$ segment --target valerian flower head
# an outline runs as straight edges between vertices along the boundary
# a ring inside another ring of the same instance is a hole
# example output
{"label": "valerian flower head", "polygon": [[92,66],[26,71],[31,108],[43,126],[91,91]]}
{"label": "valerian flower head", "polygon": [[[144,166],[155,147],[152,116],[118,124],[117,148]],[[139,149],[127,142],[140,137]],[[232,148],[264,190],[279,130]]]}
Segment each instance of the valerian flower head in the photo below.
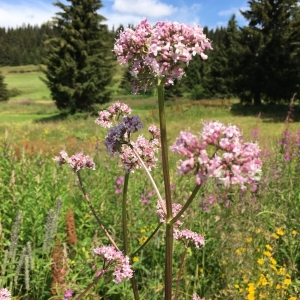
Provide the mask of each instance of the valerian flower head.
{"label": "valerian flower head", "polygon": [[93,170],[95,170],[95,164],[90,156],[84,155],[82,153],[78,153],[69,157],[67,153],[64,151],[60,151],[60,156],[56,156],[54,159],[60,166],[63,164],[68,164],[72,168],[74,172],[78,172],[80,170],[87,168]]}
{"label": "valerian flower head", "polygon": [[190,242],[194,244],[196,248],[199,248],[200,246],[204,246],[205,242],[204,237],[188,229],[181,230],[175,229],[173,235],[176,240],[183,241],[185,244]]}
{"label": "valerian flower head", "polygon": [[67,153],[65,152],[67,151],[61,151],[59,156],[55,156],[54,159],[57,163],[61,166],[66,163],[67,163],[68,158],[69,158]]}
{"label": "valerian flower head", "polygon": [[125,280],[129,279],[133,277],[133,271],[131,266],[129,262],[129,258],[126,256],[124,256],[122,252],[115,249],[114,247],[110,246],[104,246],[94,249],[93,253],[96,255],[102,256],[106,262],[107,262],[114,266],[114,282],[116,283],[120,283]]}
{"label": "valerian flower head", "polygon": [[[159,221],[162,223],[166,223],[166,216],[159,200],[157,203],[156,209],[157,207],[156,213],[159,217]],[[177,203],[172,203],[172,216],[174,217],[179,213],[182,208],[182,205]],[[181,220],[177,220],[174,225],[174,229],[175,228],[182,226],[183,222]],[[166,206],[166,201],[163,201],[163,205]],[[181,218],[184,218],[184,215],[182,215]]]}
{"label": "valerian flower head", "polygon": [[164,77],[167,85],[173,84],[175,79],[180,80],[184,74],[183,69],[196,54],[200,55],[203,59],[207,59],[207,55],[203,53],[207,49],[212,49],[209,41],[206,37],[201,28],[197,25],[192,26],[178,23],[164,22],[158,22],[152,27],[145,18],[135,29],[127,28],[120,33],[119,39],[115,40],[114,51],[120,64],[123,65],[130,65],[130,73],[136,79],[134,85],[134,93],[137,93],[139,89],[146,89],[156,84],[156,77]]}
{"label": "valerian flower head", "polygon": [[[121,163],[124,166],[127,173],[131,172],[142,167],[141,161],[139,160],[138,155],[142,159],[148,169],[151,170],[156,164],[157,160],[156,155],[160,146],[160,130],[155,125],[151,125],[148,129],[152,136],[150,139],[146,139],[143,135],[140,135],[135,142],[131,140],[131,134],[144,128],[138,115],[132,116],[123,115],[131,113],[131,109],[125,104],[119,102],[109,107],[107,111],[101,111],[102,115],[113,114],[118,116],[119,123],[110,129],[105,139],[105,144],[107,151],[111,157],[117,155],[120,157]],[[95,122],[103,127],[110,128],[106,123],[111,121],[98,118]],[[119,116],[123,116],[121,120],[120,120]]]}
{"label": "valerian flower head", "polygon": [[[199,136],[194,135],[186,131],[181,132],[179,136],[171,147],[172,151],[186,157],[179,161],[178,170],[179,174],[186,174],[193,172],[196,177],[196,183],[200,184],[206,181],[207,178],[212,177],[217,178],[219,182],[225,185],[226,187],[232,184],[239,184],[244,189],[246,183],[251,183],[260,179],[262,163],[259,157],[261,152],[257,143],[244,143],[242,134],[238,127],[232,125],[226,126],[219,122],[206,122]],[[208,151],[208,147],[213,147],[212,151]],[[211,156],[207,153],[213,153]]]}
{"label": "valerian flower head", "polygon": [[194,292],[192,300],[205,300],[205,298],[201,298],[195,293]]}
{"label": "valerian flower head", "polygon": [[95,119],[95,123],[104,128],[111,128],[113,125],[113,121],[117,121],[120,117],[123,117],[131,114],[131,109],[127,104],[118,102],[115,102],[113,105],[109,106],[107,110],[105,110],[99,111],[99,118]]}
{"label": "valerian flower head", "polygon": [[0,291],[0,300],[10,300],[11,298],[11,293],[5,288],[1,288]]}

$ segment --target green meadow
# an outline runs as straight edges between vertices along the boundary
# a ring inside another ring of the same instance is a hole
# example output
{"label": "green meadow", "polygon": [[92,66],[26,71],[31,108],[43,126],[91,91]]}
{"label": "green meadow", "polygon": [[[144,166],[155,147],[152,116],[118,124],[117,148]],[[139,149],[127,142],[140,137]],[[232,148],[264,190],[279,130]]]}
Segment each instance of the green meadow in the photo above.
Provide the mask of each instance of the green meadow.
{"label": "green meadow", "polygon": [[[51,98],[49,90],[40,79],[43,75],[39,66],[0,67],[9,89],[17,94],[6,103],[0,103],[0,200],[0,263],[1,267],[0,288],[8,288],[16,299],[44,300],[49,299],[62,299],[65,291],[70,289],[78,296],[93,280],[96,272],[102,265],[92,254],[93,249],[108,243],[98,226],[82,195],[75,174],[66,166],[61,167],[52,159],[63,149],[71,155],[77,151],[92,156],[96,164],[96,171],[84,170],[82,174],[83,182],[97,213],[117,243],[122,246],[121,206],[122,196],[116,191],[121,187],[117,181],[124,173],[117,159],[108,157],[103,142],[107,132],[95,124],[96,116],[70,116],[62,119]],[[199,192],[190,209],[185,213],[184,226],[205,236],[205,246],[199,249],[188,247],[178,287],[178,299],[192,299],[193,292],[208,300],[244,299],[293,300],[300,299],[300,143],[299,102],[295,103],[293,116],[286,122],[289,107],[285,105],[253,107],[240,105],[236,99],[191,101],[188,97],[166,103],[169,146],[173,143],[181,130],[189,130],[196,134],[200,132],[205,120],[217,120],[225,124],[233,124],[242,129],[245,141],[257,140],[262,150],[263,172],[260,180],[244,192],[237,188],[227,189],[218,185],[212,180]],[[157,201],[152,186],[142,170],[137,170],[129,178],[128,217],[129,247],[132,254],[149,237],[158,225],[158,219],[155,213]],[[164,231],[158,230],[149,244],[131,258],[141,299],[154,300],[163,299],[164,265]],[[140,117],[146,129],[148,125],[159,123],[156,97],[121,95],[118,87],[122,76],[122,70],[116,66],[116,73],[110,87],[113,93],[113,100],[127,103]],[[117,285],[112,282],[112,274],[108,273],[88,292],[84,299],[133,299],[129,281]],[[172,196],[175,202],[184,203],[195,186],[195,176],[178,176],[176,167],[179,157],[172,153],[170,157]],[[173,262],[174,290],[184,247],[175,240]],[[159,189],[163,191],[160,161],[152,173]],[[145,196],[150,204],[142,201]],[[105,103],[99,110],[110,105]]]}

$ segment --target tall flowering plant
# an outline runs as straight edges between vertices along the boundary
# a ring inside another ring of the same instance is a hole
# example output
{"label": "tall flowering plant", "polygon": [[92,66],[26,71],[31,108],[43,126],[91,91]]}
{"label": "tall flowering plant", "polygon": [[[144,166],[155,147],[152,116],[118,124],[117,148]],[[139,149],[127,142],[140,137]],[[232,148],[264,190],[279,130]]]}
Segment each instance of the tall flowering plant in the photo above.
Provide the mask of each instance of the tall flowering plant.
{"label": "tall flowering plant", "polygon": [[[184,68],[195,55],[199,55],[204,59],[208,59],[205,50],[212,49],[210,43],[199,26],[191,26],[177,23],[159,22],[152,27],[145,18],[134,30],[129,28],[125,29],[115,43],[114,50],[121,65],[129,65],[134,81],[134,93],[152,86],[157,87],[160,126],[150,125],[147,136],[139,135],[136,139],[132,138],[143,126],[138,116],[131,116],[131,110],[126,104],[117,102],[99,112],[99,117],[95,120],[96,124],[108,130],[104,141],[108,154],[112,157],[118,157],[125,174],[122,178],[123,189],[122,214],[123,240],[123,249],[121,250],[109,234],[96,213],[81,181],[80,173],[83,168],[95,170],[95,165],[91,158],[80,153],[70,157],[64,150],[55,159],[59,165],[68,164],[77,176],[84,197],[103,231],[112,245],[94,249],[94,255],[99,256],[103,261],[102,268],[97,271],[94,281],[75,299],[81,299],[94,284],[108,271],[113,269],[115,284],[130,278],[135,300],[139,299],[138,290],[130,260],[138,252],[145,247],[159,229],[165,225],[165,296],[165,300],[177,299],[179,282],[181,277],[182,268],[188,246],[193,245],[197,248],[204,246],[205,242],[203,236],[184,227],[183,219],[186,211],[201,188],[209,178],[215,178],[221,184],[227,187],[233,184],[239,185],[244,189],[251,183],[260,179],[261,168],[260,149],[256,143],[244,143],[240,129],[232,125],[227,126],[219,122],[204,122],[203,130],[198,136],[183,130],[169,150],[182,156],[178,163],[178,173],[182,175],[192,174],[195,178],[195,187],[189,197],[183,205],[172,202],[169,170],[166,119],[166,115],[164,103],[164,87],[173,83],[175,79],[181,79],[184,74]],[[136,169],[144,169],[152,184],[158,199],[157,204],[158,226],[150,236],[135,252],[130,253],[127,231],[127,192],[129,177]],[[172,287],[172,265],[173,239],[182,242],[185,248],[178,274],[175,292]],[[164,196],[162,196],[151,174],[151,169],[157,165],[157,153],[161,151],[163,177],[164,181]],[[198,295],[194,294],[192,299],[201,299]]]}

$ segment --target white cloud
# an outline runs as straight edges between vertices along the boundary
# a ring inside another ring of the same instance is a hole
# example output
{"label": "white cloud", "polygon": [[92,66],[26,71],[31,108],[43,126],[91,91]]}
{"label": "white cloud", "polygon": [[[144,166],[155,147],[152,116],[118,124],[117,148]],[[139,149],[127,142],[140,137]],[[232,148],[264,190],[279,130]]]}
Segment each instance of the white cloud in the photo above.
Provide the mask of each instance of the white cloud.
{"label": "white cloud", "polygon": [[176,8],[171,5],[169,5],[162,3],[157,0],[115,0],[112,9],[116,11],[117,12],[122,13],[142,16],[156,18],[154,17],[159,17],[168,16],[175,12]]}
{"label": "white cloud", "polygon": [[0,27],[20,27],[24,24],[39,25],[46,22],[51,20],[58,8],[56,8],[50,4],[47,5],[37,1],[25,4],[9,4],[5,2],[0,2]]}

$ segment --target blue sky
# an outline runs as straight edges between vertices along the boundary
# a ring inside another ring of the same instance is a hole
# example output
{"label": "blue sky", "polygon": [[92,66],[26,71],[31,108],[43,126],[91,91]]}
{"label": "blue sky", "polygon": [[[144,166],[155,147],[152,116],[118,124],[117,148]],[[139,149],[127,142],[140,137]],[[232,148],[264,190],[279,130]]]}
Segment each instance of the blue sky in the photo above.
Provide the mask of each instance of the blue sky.
{"label": "blue sky", "polygon": [[[129,24],[136,24],[146,17],[153,24],[158,21],[176,21],[181,23],[192,24],[197,23],[202,27],[207,26],[214,29],[218,26],[226,26],[229,19],[235,12],[239,26],[247,25],[244,19],[239,13],[239,9],[245,10],[248,8],[247,1],[241,0],[208,0],[204,1],[200,0],[102,0],[103,8],[98,12],[108,19],[107,23],[110,29],[113,26],[117,27],[122,23],[125,27]],[[11,27],[22,26],[22,24],[41,24],[51,20],[55,14],[59,9],[51,4],[56,0],[0,0],[0,27]],[[61,2],[67,3],[65,0]]]}

